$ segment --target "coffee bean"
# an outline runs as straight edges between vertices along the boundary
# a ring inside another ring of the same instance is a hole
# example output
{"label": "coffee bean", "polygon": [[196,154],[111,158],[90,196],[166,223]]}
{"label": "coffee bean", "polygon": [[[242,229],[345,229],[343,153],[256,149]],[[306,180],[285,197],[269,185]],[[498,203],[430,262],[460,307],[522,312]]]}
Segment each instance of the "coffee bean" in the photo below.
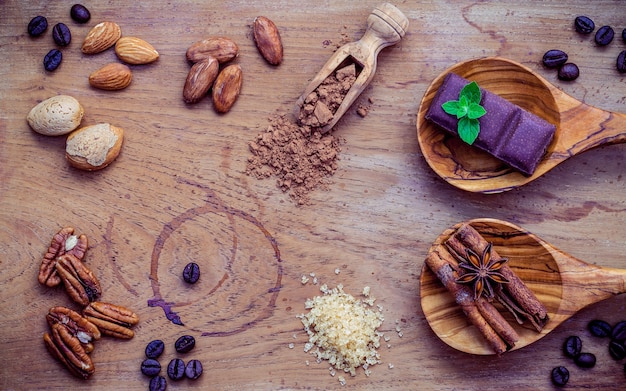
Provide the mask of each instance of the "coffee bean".
{"label": "coffee bean", "polygon": [[183,279],[188,283],[193,284],[197,282],[200,276],[200,270],[199,265],[196,265],[198,264],[191,262],[193,263],[188,263],[185,267],[183,271]]}
{"label": "coffee bean", "polygon": [[562,366],[561,366],[553,368],[551,374],[551,379],[554,385],[561,387],[566,385],[569,379],[569,372],[567,368]]}
{"label": "coffee bean", "polygon": [[43,62],[44,68],[48,71],[53,71],[58,68],[62,61],[62,54],[59,50],[55,49],[53,49],[48,52],[44,58]]}
{"label": "coffee bean", "polygon": [[563,347],[563,351],[566,356],[573,358],[580,354],[582,347],[582,343],[581,339],[577,336],[569,336],[565,341]]}
{"label": "coffee bean", "polygon": [[622,342],[626,341],[626,321],[620,321],[612,328],[611,333],[611,338],[620,342]]}
{"label": "coffee bean", "polygon": [[149,391],[165,391],[167,387],[167,383],[166,379],[162,376],[156,376],[150,380],[149,387]]}
{"label": "coffee bean", "polygon": [[595,41],[598,45],[603,46],[605,46],[612,42],[612,41],[614,37],[614,30],[609,26],[604,26],[600,28],[599,28],[595,36]]}
{"label": "coffee bean", "polygon": [[577,32],[584,34],[588,34],[592,32],[595,28],[595,25],[593,21],[589,18],[585,16],[579,16],[575,18],[575,28]]}
{"label": "coffee bean", "polygon": [[626,28],[622,30],[622,38],[625,43],[626,41]]}
{"label": "coffee bean", "polygon": [[145,375],[151,377],[158,375],[161,370],[161,367],[160,362],[154,359],[148,358],[143,361],[141,365],[141,372]]}
{"label": "coffee bean", "polygon": [[82,24],[86,23],[90,20],[91,14],[90,16],[90,11],[84,6],[80,4],[75,4],[71,7],[70,14],[71,18],[78,23]]}
{"label": "coffee bean", "polygon": [[167,375],[173,380],[181,380],[185,375],[185,365],[183,359],[175,358],[170,361],[167,368]]}
{"label": "coffee bean", "polygon": [[579,74],[579,69],[577,65],[573,63],[565,63],[558,69],[558,73],[557,75],[560,80],[567,81],[572,81],[578,78]]}
{"label": "coffee bean", "polygon": [[184,335],[184,336],[179,337],[175,343],[175,350],[180,353],[186,353],[190,351],[194,348],[195,344],[195,338],[192,336],[188,335]]}
{"label": "coffee bean", "polygon": [[69,28],[63,23],[57,23],[53,28],[52,32],[55,43],[60,46],[66,46],[70,44],[71,40],[71,33]]}
{"label": "coffee bean", "polygon": [[588,324],[588,328],[592,335],[603,338],[611,335],[611,327],[609,323],[605,321],[596,319],[589,322]]}
{"label": "coffee bean", "polygon": [[614,340],[612,340],[609,344],[609,352],[611,356],[612,357],[616,360],[620,360],[626,358],[626,346],[621,342]]}
{"label": "coffee bean", "polygon": [[185,376],[190,379],[194,380],[198,378],[202,375],[203,369],[201,362],[198,360],[193,359],[188,362],[185,368]]}
{"label": "coffee bean", "polygon": [[165,346],[163,341],[161,340],[154,340],[150,342],[149,342],[146,347],[145,352],[146,357],[154,359],[158,358],[163,352]]}
{"label": "coffee bean", "polygon": [[29,35],[34,36],[38,36],[42,34],[47,30],[48,24],[47,19],[43,16],[36,16],[29,22],[27,30]]}
{"label": "coffee bean", "polygon": [[569,56],[564,52],[560,50],[553,49],[546,52],[543,57],[543,63],[546,67],[551,68],[555,68],[567,62]]}
{"label": "coffee bean", "polygon": [[621,52],[620,53],[617,58],[616,65],[617,70],[621,73],[626,73],[626,50],[625,50]]}
{"label": "coffee bean", "polygon": [[595,366],[596,362],[596,358],[594,354],[590,353],[582,353],[580,354],[574,358],[574,363],[578,366],[584,368],[591,368]]}

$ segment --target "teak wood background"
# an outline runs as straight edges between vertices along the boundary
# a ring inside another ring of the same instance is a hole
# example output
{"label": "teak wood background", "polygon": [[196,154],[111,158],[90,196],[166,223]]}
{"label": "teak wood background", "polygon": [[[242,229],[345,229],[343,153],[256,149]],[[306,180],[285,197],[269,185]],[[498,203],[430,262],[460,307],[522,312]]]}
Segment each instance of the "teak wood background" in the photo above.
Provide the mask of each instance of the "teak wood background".
{"label": "teak wood background", "polygon": [[[364,119],[351,110],[333,131],[345,140],[338,169],[328,190],[314,191],[310,205],[298,206],[277,188],[273,179],[260,181],[244,174],[249,144],[273,114],[289,112],[297,97],[339,44],[358,39],[365,30],[365,19],[380,1],[218,1],[84,2],[93,14],[88,25],[77,25],[68,17],[72,2],[47,2],[1,1],[0,27],[0,388],[6,390],[59,389],[147,389],[148,381],[139,371],[146,342],[159,337],[167,343],[162,365],[177,356],[172,346],[178,335],[196,335],[197,347],[181,358],[202,360],[206,373],[196,381],[170,382],[168,389],[457,389],[550,389],[550,369],[561,364],[571,368],[570,388],[616,389],[625,382],[624,362],[616,362],[607,354],[607,341],[590,337],[585,324],[596,317],[613,323],[626,318],[624,295],[615,297],[582,311],[536,344],[498,357],[470,355],[456,351],[437,339],[425,320],[419,304],[419,274],[429,246],[442,231],[461,221],[484,216],[512,221],[577,258],[603,266],[626,268],[623,223],[626,216],[625,145],[600,147],[569,160],[530,184],[504,194],[484,195],[459,190],[437,177],[425,162],[416,139],[416,113],[429,82],[454,63],[472,58],[497,55],[517,61],[535,70],[578,100],[609,111],[626,112],[626,79],[614,69],[618,53],[626,48],[620,33],[626,26],[626,4],[622,1],[399,1],[394,4],[410,18],[408,33],[399,44],[381,51],[376,77],[357,102],[371,108]],[[99,278],[104,289],[103,300],[133,308],[142,318],[132,341],[101,340],[93,353],[97,373],[86,382],[74,378],[47,354],[42,340],[47,309],[55,305],[72,305],[63,290],[41,287],[36,278],[40,260],[53,234],[63,226],[72,226],[91,240],[86,261]],[[306,336],[296,315],[304,312],[304,300],[319,293],[319,285],[301,285],[300,276],[311,273],[332,287],[341,282],[347,291],[357,296],[367,284],[385,311],[382,329],[391,340],[380,349],[382,364],[373,367],[369,378],[361,370],[342,387],[324,364],[303,352]],[[24,117],[37,102],[56,94],[75,95],[87,110],[82,124],[110,122],[125,129],[127,137],[120,157],[106,170],[90,173],[69,168],[64,159],[64,137],[50,138],[32,132]],[[244,82],[241,96],[229,114],[217,116],[207,99],[191,107],[182,103],[181,90],[189,67],[183,55],[190,43],[214,35],[227,35],[239,43]],[[134,80],[128,89],[116,92],[93,90],[86,81],[90,72],[111,61],[117,61],[112,50],[93,56],[81,55],[80,45],[89,28],[104,19],[120,23],[123,34],[142,37],[154,45],[162,57],[149,66],[133,66]],[[254,47],[250,27],[255,16],[265,15],[279,25],[285,50],[284,63],[277,67],[267,65]],[[555,48],[565,50],[582,71],[579,80],[565,84],[540,64],[543,52]],[[53,47],[51,28],[57,22],[66,22],[74,35],[70,46],[62,49],[65,61],[55,73],[44,72],[41,59]],[[600,26],[613,25],[617,37],[609,47],[597,48],[591,36],[580,36],[572,30],[575,16],[587,14]],[[582,371],[561,354],[562,341],[573,333],[582,336],[584,349],[598,355],[596,368]],[[189,288],[179,277],[184,264],[198,261],[203,274],[199,283]],[[25,31],[30,18],[44,14],[51,25],[43,37],[32,39]],[[161,307],[147,305],[152,300],[170,304],[186,325],[178,327],[167,320]]]}

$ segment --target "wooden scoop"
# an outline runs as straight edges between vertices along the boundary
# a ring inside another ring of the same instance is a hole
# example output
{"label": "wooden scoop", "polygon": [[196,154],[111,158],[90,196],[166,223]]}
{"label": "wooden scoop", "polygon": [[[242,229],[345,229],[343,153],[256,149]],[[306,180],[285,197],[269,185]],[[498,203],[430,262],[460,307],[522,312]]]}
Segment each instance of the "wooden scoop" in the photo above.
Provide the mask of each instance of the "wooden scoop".
{"label": "wooden scoop", "polygon": [[331,130],[372,80],[376,70],[378,53],[384,48],[399,42],[405,34],[409,23],[405,15],[396,7],[388,3],[384,3],[374,9],[367,19],[367,29],[360,40],[342,46],[335,52],[305,89],[296,102],[295,112],[297,117],[306,98],[329,76],[342,67],[351,64],[357,64],[357,79],[351,87],[329,122],[319,129],[323,134]]}
{"label": "wooden scoop", "polygon": [[[541,332],[537,332],[531,325],[519,325],[509,316],[509,322],[521,336],[512,350],[520,349],[542,338],[578,311],[590,305],[626,291],[626,270],[599,267],[585,263],[561,251],[529,232],[511,223],[494,219],[477,219],[466,222],[479,232],[488,242],[492,242],[495,250],[500,256],[509,258],[508,265],[533,292],[538,299],[546,306],[550,319]],[[470,324],[451,294],[441,283],[425,263],[422,268],[420,283],[421,306],[427,320],[436,335],[453,348],[468,353],[480,355],[494,354],[493,349],[475,327]],[[443,243],[464,223],[460,223],[440,234],[433,246]]]}
{"label": "wooden scoop", "polygon": [[[510,190],[536,179],[570,157],[601,145],[626,142],[626,114],[608,112],[585,104],[564,93],[539,75],[522,65],[508,59],[493,57],[466,61],[452,66],[433,81],[424,95],[417,116],[417,136],[423,154],[430,167],[441,177],[452,185],[467,191],[486,193],[496,193]],[[539,164],[532,176],[528,177],[509,167],[490,155],[464,143],[458,138],[447,133],[425,119],[426,112],[445,76],[450,72],[455,73],[504,98],[555,125],[556,129],[555,136],[544,158]]]}

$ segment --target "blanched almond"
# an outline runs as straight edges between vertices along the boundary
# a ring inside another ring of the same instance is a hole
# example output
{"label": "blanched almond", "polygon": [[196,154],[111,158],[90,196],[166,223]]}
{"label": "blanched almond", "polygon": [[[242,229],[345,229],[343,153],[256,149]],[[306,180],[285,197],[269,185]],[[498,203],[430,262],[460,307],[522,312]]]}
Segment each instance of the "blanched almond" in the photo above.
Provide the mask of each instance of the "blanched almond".
{"label": "blanched almond", "polygon": [[79,169],[91,171],[103,169],[116,159],[120,152],[122,146],[124,135],[123,129],[114,126],[107,123],[101,123],[94,125],[86,126],[75,131],[68,136],[66,144],[66,158],[71,165]]}
{"label": "blanched almond", "polygon": [[88,33],[82,45],[82,52],[86,54],[94,54],[99,53],[113,46],[121,36],[121,28],[117,23],[113,22],[105,21],[94,26]]}

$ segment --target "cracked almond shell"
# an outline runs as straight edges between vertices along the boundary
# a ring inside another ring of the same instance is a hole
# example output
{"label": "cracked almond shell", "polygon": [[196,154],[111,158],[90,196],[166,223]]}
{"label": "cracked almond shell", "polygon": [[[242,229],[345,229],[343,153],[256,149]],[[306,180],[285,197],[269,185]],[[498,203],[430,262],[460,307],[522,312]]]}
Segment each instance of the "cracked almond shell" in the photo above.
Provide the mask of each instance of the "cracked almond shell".
{"label": "cracked almond shell", "polygon": [[106,167],[117,158],[121,151],[124,137],[124,132],[121,128],[105,123],[101,123],[80,128],[69,135],[66,142],[66,158],[70,164],[76,168],[89,171],[93,171],[102,169]]}

